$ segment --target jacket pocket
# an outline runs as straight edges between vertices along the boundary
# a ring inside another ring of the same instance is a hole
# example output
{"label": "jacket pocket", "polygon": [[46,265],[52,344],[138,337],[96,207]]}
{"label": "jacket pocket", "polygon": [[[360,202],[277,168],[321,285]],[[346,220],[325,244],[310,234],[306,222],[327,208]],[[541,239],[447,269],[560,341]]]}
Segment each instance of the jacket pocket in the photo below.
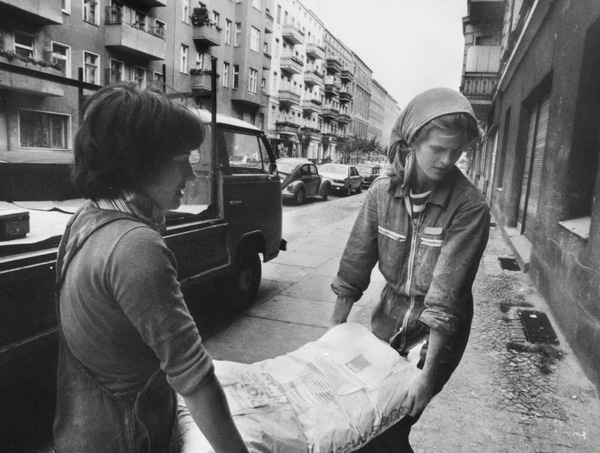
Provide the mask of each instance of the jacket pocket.
{"label": "jacket pocket", "polygon": [[436,234],[422,234],[419,239],[417,257],[416,263],[415,282],[417,289],[426,293],[431,283],[433,276],[433,272],[440,254],[443,243],[443,232],[436,232]]}
{"label": "jacket pocket", "polygon": [[407,244],[407,235],[378,225],[378,239],[379,261],[382,272],[385,276],[397,281],[400,280],[404,262]]}

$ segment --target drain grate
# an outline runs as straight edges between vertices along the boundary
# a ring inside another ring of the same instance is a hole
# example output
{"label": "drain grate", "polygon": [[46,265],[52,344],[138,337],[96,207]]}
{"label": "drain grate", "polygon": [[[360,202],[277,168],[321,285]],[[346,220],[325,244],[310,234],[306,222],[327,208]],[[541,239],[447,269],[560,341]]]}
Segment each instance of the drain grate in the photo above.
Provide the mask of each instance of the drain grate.
{"label": "drain grate", "polygon": [[530,343],[540,343],[558,345],[559,341],[553,328],[546,314],[542,312],[525,310],[523,311],[519,311],[519,315],[524,328],[527,339]]}
{"label": "drain grate", "polygon": [[519,271],[521,270],[516,259],[512,258],[499,257],[498,259],[502,268],[502,269],[512,271]]}

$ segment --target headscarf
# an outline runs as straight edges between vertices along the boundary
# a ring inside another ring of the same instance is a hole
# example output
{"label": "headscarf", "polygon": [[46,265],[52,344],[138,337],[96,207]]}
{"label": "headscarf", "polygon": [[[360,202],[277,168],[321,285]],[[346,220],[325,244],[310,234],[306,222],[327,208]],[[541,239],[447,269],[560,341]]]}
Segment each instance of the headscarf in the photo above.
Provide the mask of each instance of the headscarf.
{"label": "headscarf", "polygon": [[456,113],[465,113],[471,116],[477,121],[474,112],[470,103],[462,94],[455,90],[447,88],[433,88],[421,93],[409,102],[396,121],[392,129],[388,154],[388,159],[393,165],[394,174],[406,183],[414,165],[414,155],[408,148],[420,128],[430,121],[441,116]]}

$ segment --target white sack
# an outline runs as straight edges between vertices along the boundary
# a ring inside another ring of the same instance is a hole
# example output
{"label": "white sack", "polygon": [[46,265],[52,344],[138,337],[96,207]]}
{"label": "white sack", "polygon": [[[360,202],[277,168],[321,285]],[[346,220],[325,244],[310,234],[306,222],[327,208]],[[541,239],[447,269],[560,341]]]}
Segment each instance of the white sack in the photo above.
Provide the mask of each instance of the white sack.
{"label": "white sack", "polygon": [[[237,427],[251,452],[304,453],[337,453],[354,451],[402,418],[398,408],[406,393],[410,384],[419,372],[416,366],[405,360],[387,344],[378,339],[365,327],[356,323],[345,323],[331,329],[318,340],[307,344],[289,354],[252,364],[246,364],[224,361],[215,361],[215,371],[224,389]],[[178,415],[183,446],[182,453],[213,453],[212,449],[191,418],[181,397]]]}

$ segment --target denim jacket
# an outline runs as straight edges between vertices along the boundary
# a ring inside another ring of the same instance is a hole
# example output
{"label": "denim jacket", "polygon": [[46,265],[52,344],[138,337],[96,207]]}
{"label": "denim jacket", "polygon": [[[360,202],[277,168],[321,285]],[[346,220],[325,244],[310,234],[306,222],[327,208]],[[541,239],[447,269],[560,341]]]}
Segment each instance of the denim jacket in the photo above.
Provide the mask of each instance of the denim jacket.
{"label": "denim jacket", "polygon": [[[455,166],[429,196],[424,209],[416,221],[412,220],[409,209],[408,186],[399,184],[398,179],[382,176],[372,184],[358,215],[341,260],[338,273],[331,287],[337,295],[357,301],[369,285],[371,272],[376,262],[387,283],[387,287],[373,313],[372,322],[373,334],[400,350],[411,334],[410,329],[430,329],[442,331],[451,336],[468,334],[473,311],[472,286],[480,261],[488,240],[490,216],[484,197]],[[399,334],[403,337],[401,341],[396,341]]]}

